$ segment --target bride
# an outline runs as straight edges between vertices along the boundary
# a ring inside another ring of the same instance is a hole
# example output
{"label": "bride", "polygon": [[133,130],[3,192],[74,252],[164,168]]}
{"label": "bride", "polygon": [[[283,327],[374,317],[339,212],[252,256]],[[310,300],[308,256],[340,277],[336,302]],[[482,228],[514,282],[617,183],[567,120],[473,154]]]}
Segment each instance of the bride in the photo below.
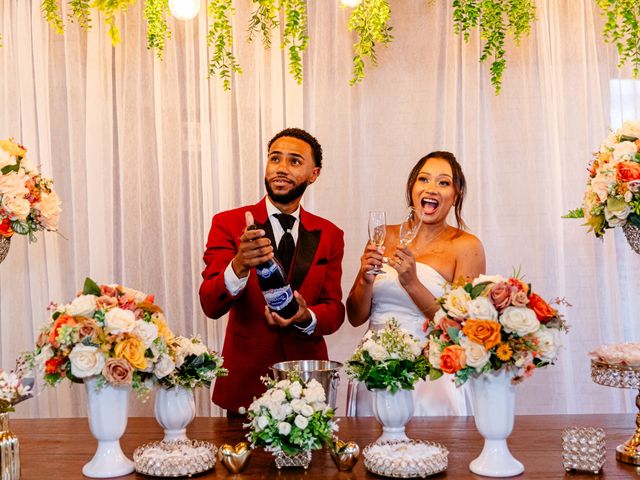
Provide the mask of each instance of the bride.
{"label": "bride", "polygon": [[[346,304],[349,322],[357,327],[369,320],[369,328],[378,330],[383,327],[389,318],[394,317],[403,328],[425,343],[426,335],[423,329],[426,320],[431,319],[440,306],[435,300],[442,295],[444,283],[463,277],[475,277],[485,272],[485,258],[483,246],[479,239],[463,230],[466,226],[462,220],[461,213],[466,187],[466,181],[460,165],[452,153],[437,150],[421,158],[413,168],[407,181],[406,194],[408,204],[423,211],[423,224],[410,246],[399,245],[399,225],[388,226],[384,245],[380,250],[368,243],[361,258],[361,267],[348,296]],[[415,415],[470,415],[463,389],[456,388],[451,375],[445,375],[435,381],[420,381],[415,387],[414,395]],[[351,385],[348,413],[363,416],[372,416],[371,394],[362,384]],[[447,216],[453,206],[457,227],[447,224]],[[385,274],[375,275],[368,272],[382,266]],[[388,263],[383,265],[383,251],[389,257]]]}

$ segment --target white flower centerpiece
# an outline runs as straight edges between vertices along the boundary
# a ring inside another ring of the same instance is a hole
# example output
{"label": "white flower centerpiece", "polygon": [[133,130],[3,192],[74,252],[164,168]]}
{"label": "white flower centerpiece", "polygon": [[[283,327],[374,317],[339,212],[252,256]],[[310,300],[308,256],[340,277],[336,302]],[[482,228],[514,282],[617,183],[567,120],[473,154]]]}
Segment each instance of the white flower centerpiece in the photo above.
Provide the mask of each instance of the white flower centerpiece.
{"label": "white flower centerpiece", "polygon": [[244,426],[251,429],[247,435],[252,447],[261,446],[275,455],[277,468],[284,466],[301,466],[307,469],[311,459],[311,450],[318,449],[331,444],[333,435],[338,429],[337,422],[333,420],[334,411],[326,402],[326,394],[321,384],[313,378],[306,383],[301,380],[282,380],[277,382],[268,378],[262,378],[268,390],[251,404],[247,412],[249,423]]}

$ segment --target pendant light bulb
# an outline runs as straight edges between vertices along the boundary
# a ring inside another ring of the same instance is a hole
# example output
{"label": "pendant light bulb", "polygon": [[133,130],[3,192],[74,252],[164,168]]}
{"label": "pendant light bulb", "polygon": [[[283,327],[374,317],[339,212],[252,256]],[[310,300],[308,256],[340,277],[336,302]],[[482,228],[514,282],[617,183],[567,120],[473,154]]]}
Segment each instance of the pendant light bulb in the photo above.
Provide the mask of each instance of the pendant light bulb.
{"label": "pendant light bulb", "polygon": [[199,13],[200,7],[200,0],[169,0],[169,8],[172,15],[176,18],[182,20],[189,20],[194,18]]}
{"label": "pendant light bulb", "polygon": [[345,5],[346,6],[353,8],[359,5],[362,1],[363,0],[341,0],[341,3]]}

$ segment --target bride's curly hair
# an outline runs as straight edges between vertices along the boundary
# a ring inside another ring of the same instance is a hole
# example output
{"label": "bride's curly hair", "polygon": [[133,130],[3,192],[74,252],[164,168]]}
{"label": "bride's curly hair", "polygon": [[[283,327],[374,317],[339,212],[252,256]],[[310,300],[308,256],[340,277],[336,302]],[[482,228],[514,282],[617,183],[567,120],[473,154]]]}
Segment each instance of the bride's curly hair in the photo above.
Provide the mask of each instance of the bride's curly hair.
{"label": "bride's curly hair", "polygon": [[418,176],[424,165],[430,158],[440,158],[448,162],[452,170],[453,179],[453,184],[456,195],[454,206],[454,212],[458,228],[463,230],[468,229],[462,217],[462,207],[466,190],[466,180],[460,164],[452,153],[445,151],[434,151],[421,158],[416,164],[411,171],[407,181],[406,191],[406,195],[408,206],[413,206],[412,191],[417,180]]}

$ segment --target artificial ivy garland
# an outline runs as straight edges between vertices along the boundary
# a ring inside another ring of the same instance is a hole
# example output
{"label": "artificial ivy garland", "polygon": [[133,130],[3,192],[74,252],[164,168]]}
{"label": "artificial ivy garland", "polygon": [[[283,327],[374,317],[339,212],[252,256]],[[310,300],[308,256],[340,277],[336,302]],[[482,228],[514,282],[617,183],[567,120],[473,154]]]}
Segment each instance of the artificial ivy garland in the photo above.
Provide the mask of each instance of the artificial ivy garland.
{"label": "artificial ivy garland", "polygon": [[640,66],[640,2],[637,0],[596,0],[606,18],[606,22],[603,28],[603,35],[605,42],[615,44],[618,52],[619,60],[618,68],[629,61],[633,67],[633,76],[637,78]]}

